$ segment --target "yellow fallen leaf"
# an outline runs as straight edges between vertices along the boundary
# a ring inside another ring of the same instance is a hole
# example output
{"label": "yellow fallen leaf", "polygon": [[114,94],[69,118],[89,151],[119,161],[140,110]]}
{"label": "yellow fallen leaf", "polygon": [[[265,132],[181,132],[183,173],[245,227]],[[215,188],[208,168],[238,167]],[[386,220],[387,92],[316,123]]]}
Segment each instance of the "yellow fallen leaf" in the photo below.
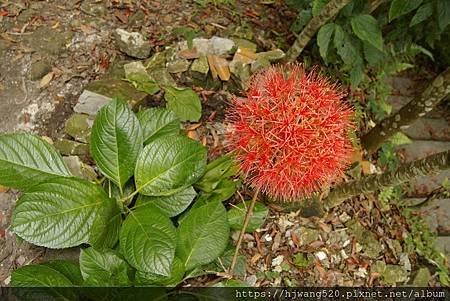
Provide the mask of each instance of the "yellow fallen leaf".
{"label": "yellow fallen leaf", "polygon": [[0,193],[3,193],[8,191],[8,188],[4,186],[0,185]]}
{"label": "yellow fallen leaf", "polygon": [[218,76],[221,80],[226,81],[228,81],[231,75],[230,73],[229,64],[227,60],[218,56],[212,55],[208,55],[207,57],[213,78],[217,78]]}
{"label": "yellow fallen leaf", "polygon": [[361,168],[364,174],[372,174],[376,172],[376,168],[371,162],[367,161],[361,161],[360,164],[361,164]]}
{"label": "yellow fallen leaf", "polygon": [[39,86],[39,88],[42,88],[46,86],[50,83],[53,78],[54,74],[54,72],[50,72],[44,76],[41,80]]}

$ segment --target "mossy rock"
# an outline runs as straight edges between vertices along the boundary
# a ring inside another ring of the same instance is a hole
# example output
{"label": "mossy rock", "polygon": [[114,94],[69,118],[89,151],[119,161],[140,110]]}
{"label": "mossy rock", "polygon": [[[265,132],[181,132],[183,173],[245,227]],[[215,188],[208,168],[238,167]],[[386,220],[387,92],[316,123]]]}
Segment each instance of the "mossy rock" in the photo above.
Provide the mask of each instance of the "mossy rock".
{"label": "mossy rock", "polygon": [[121,98],[130,104],[135,107],[144,101],[147,96],[147,94],[143,92],[139,91],[135,88],[129,83],[125,81],[116,79],[103,79],[101,80],[93,81],[88,84],[85,89],[105,96],[113,98],[117,97]]}

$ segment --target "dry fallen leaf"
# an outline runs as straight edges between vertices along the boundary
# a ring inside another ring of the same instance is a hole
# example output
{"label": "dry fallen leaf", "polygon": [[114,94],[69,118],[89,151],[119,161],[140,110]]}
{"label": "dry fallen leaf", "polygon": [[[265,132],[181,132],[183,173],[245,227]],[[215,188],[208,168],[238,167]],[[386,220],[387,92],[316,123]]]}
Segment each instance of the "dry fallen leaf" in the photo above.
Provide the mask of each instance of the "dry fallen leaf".
{"label": "dry fallen leaf", "polygon": [[40,82],[39,87],[40,88],[42,88],[46,86],[50,83],[54,76],[54,72],[52,72],[54,71],[50,72],[43,77]]}
{"label": "dry fallen leaf", "polygon": [[0,185],[0,193],[3,193],[8,191],[8,188],[4,186]]}
{"label": "dry fallen leaf", "polygon": [[217,76],[222,80],[227,82],[230,78],[230,73],[229,64],[227,60],[218,56],[212,55],[208,55],[207,58],[208,58],[208,62],[210,67],[213,78],[217,78]]}
{"label": "dry fallen leaf", "polygon": [[179,52],[179,56],[186,59],[195,59],[200,57],[200,55],[197,51],[196,47],[191,48],[193,49],[185,49]]}
{"label": "dry fallen leaf", "polygon": [[376,172],[376,167],[370,162],[365,160],[360,162],[361,166],[361,168],[364,174],[372,174]]}

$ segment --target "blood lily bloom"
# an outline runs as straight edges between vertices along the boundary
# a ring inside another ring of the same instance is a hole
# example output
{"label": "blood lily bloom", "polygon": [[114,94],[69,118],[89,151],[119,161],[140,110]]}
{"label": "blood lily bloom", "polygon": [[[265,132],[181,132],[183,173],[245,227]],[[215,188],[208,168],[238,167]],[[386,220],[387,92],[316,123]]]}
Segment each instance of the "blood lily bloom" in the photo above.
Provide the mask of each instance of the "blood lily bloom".
{"label": "blood lily bloom", "polygon": [[353,150],[349,134],[354,128],[352,121],[353,109],[343,101],[345,95],[339,86],[313,71],[307,73],[301,65],[288,65],[284,66],[274,66],[254,76],[250,81],[246,98],[235,97],[227,115],[227,121],[230,125],[228,140],[229,149],[234,152],[244,174],[247,184],[275,199],[287,201],[307,197],[341,177],[350,160]]}

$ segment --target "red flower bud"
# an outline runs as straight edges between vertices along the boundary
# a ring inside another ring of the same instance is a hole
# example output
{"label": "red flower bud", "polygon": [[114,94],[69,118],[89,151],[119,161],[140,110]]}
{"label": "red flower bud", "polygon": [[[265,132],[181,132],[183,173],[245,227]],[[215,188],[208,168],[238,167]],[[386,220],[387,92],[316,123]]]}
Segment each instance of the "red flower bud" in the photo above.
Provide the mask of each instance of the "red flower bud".
{"label": "red flower bud", "polygon": [[245,99],[234,97],[226,119],[229,123],[228,144],[231,151],[235,153],[237,159],[246,178],[246,183],[255,189],[259,188],[264,193],[278,200],[290,200],[307,197],[311,194],[341,177],[350,160],[352,152],[352,144],[348,134],[355,128],[352,121],[353,109],[343,102],[344,93],[337,84],[330,83],[328,79],[314,72],[306,73],[302,65],[288,65],[284,67],[278,66],[272,67],[252,77]]}

